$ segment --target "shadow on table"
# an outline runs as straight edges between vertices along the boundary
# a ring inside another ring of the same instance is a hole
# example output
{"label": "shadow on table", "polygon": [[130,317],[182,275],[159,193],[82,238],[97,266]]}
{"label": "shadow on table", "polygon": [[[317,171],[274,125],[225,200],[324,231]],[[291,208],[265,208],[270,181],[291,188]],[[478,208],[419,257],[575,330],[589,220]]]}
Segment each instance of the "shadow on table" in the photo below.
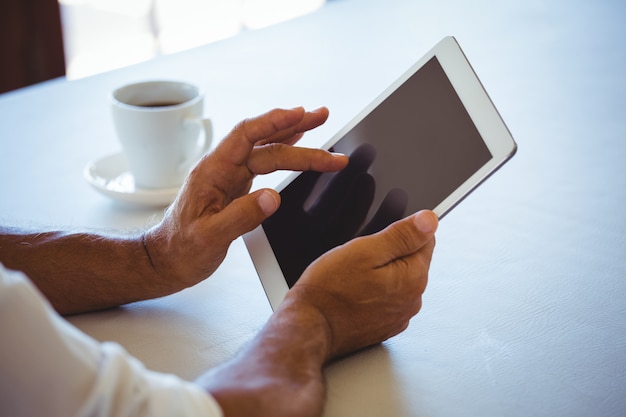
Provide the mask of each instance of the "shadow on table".
{"label": "shadow on table", "polygon": [[400,381],[396,374],[391,354],[388,348],[382,344],[364,350],[329,365],[325,373],[328,385],[327,400],[324,417],[371,416],[392,416],[397,417],[409,415],[406,403],[402,395],[403,390],[400,386]]}

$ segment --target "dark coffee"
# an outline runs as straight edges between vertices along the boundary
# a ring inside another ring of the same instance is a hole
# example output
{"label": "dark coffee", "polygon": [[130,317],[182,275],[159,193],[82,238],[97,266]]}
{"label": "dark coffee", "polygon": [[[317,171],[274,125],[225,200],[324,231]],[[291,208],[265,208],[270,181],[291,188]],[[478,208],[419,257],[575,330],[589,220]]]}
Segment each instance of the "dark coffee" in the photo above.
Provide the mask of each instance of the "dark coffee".
{"label": "dark coffee", "polygon": [[156,102],[153,102],[137,104],[137,106],[144,107],[162,107],[178,105],[183,103],[184,102],[176,101],[160,101]]}

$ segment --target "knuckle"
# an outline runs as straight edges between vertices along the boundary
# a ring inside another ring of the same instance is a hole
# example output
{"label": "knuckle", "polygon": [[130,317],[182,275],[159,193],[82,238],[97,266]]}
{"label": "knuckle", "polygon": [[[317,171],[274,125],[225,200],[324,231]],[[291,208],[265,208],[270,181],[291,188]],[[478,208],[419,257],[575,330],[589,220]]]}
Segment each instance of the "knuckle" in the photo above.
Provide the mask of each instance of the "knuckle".
{"label": "knuckle", "polygon": [[394,245],[399,249],[406,253],[411,253],[417,249],[417,244],[415,234],[409,232],[403,223],[396,223],[391,227],[390,231],[391,239]]}
{"label": "knuckle", "polygon": [[270,161],[271,169],[274,171],[280,169],[283,155],[284,151],[284,145],[277,143],[271,143],[269,144],[263,145],[262,149],[265,154],[266,160]]}

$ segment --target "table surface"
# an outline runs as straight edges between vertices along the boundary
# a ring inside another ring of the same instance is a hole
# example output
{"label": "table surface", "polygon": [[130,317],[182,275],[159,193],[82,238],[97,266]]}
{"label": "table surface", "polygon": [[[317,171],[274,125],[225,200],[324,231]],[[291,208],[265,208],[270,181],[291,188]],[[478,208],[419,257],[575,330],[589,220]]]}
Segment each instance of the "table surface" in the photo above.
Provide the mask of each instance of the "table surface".
{"label": "table surface", "polygon": [[[540,1],[494,2],[334,0],[312,15],[193,50],[83,80],[57,80],[0,96],[0,221],[5,224],[131,231],[157,222],[163,211],[124,207],[93,191],[81,176],[88,162],[119,150],[108,111],[108,94],[117,85],[138,80],[164,78],[184,79],[201,85],[207,93],[206,113],[214,119],[216,137],[223,137],[237,121],[275,107],[328,105],[332,116],[326,125],[307,135],[303,144],[314,147],[327,140],[443,36],[455,35],[519,144],[517,156],[442,220],[423,309],[402,335],[328,366],[328,416],[626,416],[626,195],[626,47],[626,3],[618,1]],[[116,340],[151,368],[192,379],[208,368],[229,358],[261,328],[271,311],[241,238],[234,243],[223,266],[209,280],[180,293],[99,313],[71,317],[73,323],[99,340]],[[277,184],[282,175],[261,178],[257,186]]]}

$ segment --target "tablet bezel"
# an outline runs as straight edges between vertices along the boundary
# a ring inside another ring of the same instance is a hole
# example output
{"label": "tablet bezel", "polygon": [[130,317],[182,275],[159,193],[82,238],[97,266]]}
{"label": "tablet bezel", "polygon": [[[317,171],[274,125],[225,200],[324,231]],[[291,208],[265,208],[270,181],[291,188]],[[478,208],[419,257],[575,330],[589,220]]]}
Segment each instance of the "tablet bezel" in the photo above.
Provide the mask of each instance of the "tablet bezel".
{"label": "tablet bezel", "polygon": [[[432,210],[441,218],[453,208],[495,171],[515,154],[517,147],[511,134],[474,71],[462,50],[454,37],[447,37],[442,40],[410,68],[343,128],[321,147],[328,150],[349,132],[388,97],[432,58],[436,57],[483,140],[492,155],[491,159]],[[243,237],[271,306],[274,310],[283,299],[289,288],[262,226],[260,226]],[[301,173],[292,173],[275,189],[280,192]]]}

